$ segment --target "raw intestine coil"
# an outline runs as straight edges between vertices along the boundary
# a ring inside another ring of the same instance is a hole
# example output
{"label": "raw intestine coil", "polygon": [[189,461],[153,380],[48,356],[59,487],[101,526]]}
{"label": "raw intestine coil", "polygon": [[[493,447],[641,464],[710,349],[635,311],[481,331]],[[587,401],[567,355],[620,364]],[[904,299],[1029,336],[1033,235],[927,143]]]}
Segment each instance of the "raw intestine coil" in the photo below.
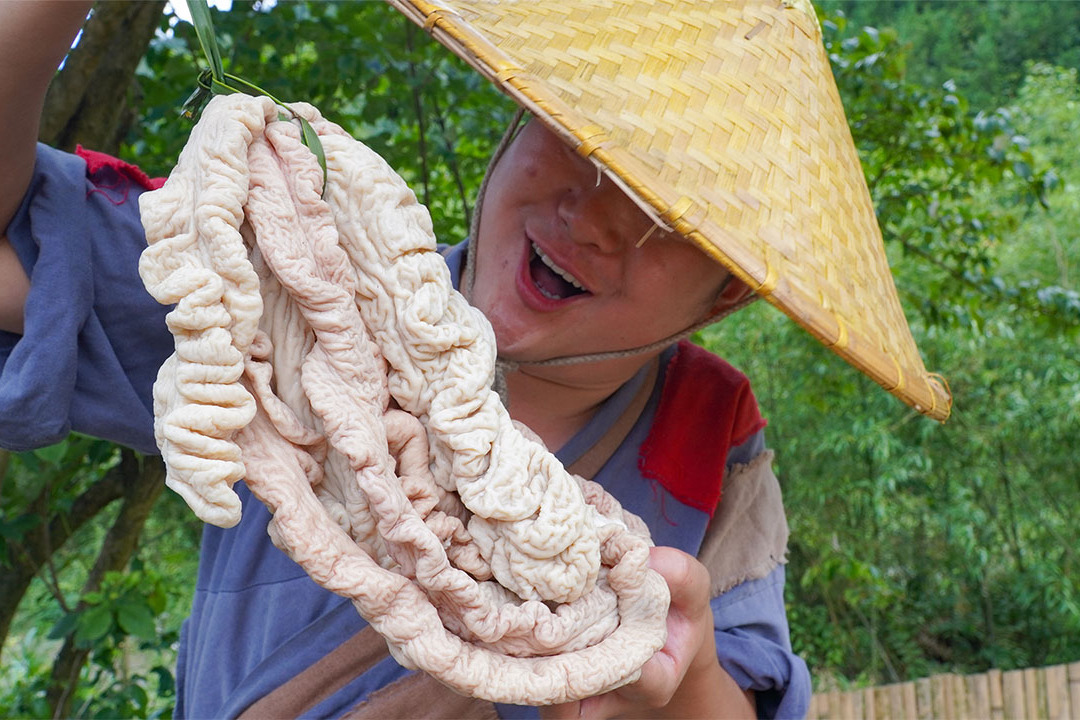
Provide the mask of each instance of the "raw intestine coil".
{"label": "raw intestine coil", "polygon": [[177,350],[162,367],[154,389],[156,436],[168,469],[167,481],[204,521],[227,527],[239,522],[241,508],[231,486],[241,478],[272,513],[270,537],[321,585],[350,599],[404,665],[425,670],[459,692],[499,702],[547,704],[593,695],[630,682],[665,639],[667,585],[647,567],[649,540],[644,525],[595,484],[570,475],[530,432],[512,421],[493,389],[495,339],[485,318],[452,289],[426,210],[383,159],[304,103],[290,106],[314,126],[325,150],[328,182],[295,123],[281,119],[274,101],[237,94],[211,100],[166,185],[140,198],[148,243],[139,270],[153,297],[176,306],[167,319]]}

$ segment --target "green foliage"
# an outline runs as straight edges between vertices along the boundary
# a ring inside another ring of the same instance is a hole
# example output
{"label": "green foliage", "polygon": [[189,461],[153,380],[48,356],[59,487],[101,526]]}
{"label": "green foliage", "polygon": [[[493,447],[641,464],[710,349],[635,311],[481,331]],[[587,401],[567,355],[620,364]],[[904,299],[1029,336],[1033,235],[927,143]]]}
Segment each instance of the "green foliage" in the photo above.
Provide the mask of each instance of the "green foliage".
{"label": "green foliage", "polygon": [[[906,293],[906,305],[921,312],[929,323],[980,326],[987,304],[1007,303],[1071,327],[1080,323],[1080,299],[1058,287],[1044,287],[1027,279],[1010,284],[992,271],[1001,238],[1017,228],[1015,206],[1045,205],[1047,194],[1057,185],[1058,175],[1051,169],[1044,169],[1034,160],[1029,140],[1016,129],[1012,110],[975,113],[952,81],[937,89],[928,89],[905,80],[906,55],[894,32],[863,28],[848,33],[847,21],[840,15],[824,21],[825,39],[884,233],[896,260],[903,255],[918,255],[919,282],[900,286]],[[971,203],[977,191],[992,184],[1007,202],[1000,205]]]}
{"label": "green foliage", "polygon": [[[1015,235],[1015,241],[1003,250],[1008,263],[1017,268],[1018,273],[1035,281],[1042,287],[1058,286],[1076,288],[1076,268],[1080,267],[1080,243],[1075,242],[1076,228],[1080,227],[1080,166],[1077,162],[1076,138],[1080,136],[1080,84],[1077,70],[1060,68],[1036,63],[1029,66],[1028,75],[1018,92],[1014,111],[1018,124],[1031,142],[1032,152],[1037,162],[1049,167],[1061,177],[1049,198],[1049,206],[1046,212],[1029,213]],[[1070,299],[1075,303],[1075,291]]]}
{"label": "green foliage", "polygon": [[[1072,446],[1080,419],[1080,371],[1074,361],[1079,314],[1075,271],[1080,261],[1080,172],[1074,141],[1080,131],[1080,92],[1075,71],[1024,59],[1079,65],[1076,8],[1060,3],[861,3],[848,4],[850,21],[832,12],[825,17],[827,44],[886,238],[897,281],[929,368],[944,368],[955,392],[955,416],[943,428],[914,414],[821,347],[809,335],[762,303],[700,337],[749,374],[766,415],[793,531],[788,586],[793,641],[821,683],[859,684],[922,676],[944,669],[969,672],[1080,659],[1080,531],[1072,517],[1080,492]],[[212,9],[224,70],[249,79],[285,101],[308,101],[389,160],[429,206],[440,241],[464,238],[475,189],[513,107],[484,81],[383,3],[279,3],[270,9],[238,2],[227,14]],[[133,564],[76,602],[114,514],[112,508],[78,531],[39,574],[21,606],[0,667],[0,716],[46,717],[51,658],[66,636],[92,653],[75,692],[79,717],[152,717],[172,712],[176,639],[193,593],[199,526],[175,494],[158,501]],[[120,456],[110,444],[74,436],[58,446],[12,456],[0,487],[0,569],[11,569],[30,538],[115,467]],[[154,176],[168,173],[191,128],[178,113],[205,63],[192,27],[167,16],[138,71],[142,118],[123,151]],[[889,20],[879,31],[864,26],[871,17]]]}
{"label": "green foliage", "polygon": [[907,46],[906,61],[913,82],[932,88],[952,79],[975,107],[989,108],[1009,104],[1024,80],[1026,61],[1039,61],[1063,67],[1080,68],[1080,2],[1034,2],[1018,0],[973,0],[966,2],[943,0],[818,0],[818,7],[831,14],[841,10],[854,25],[893,29]]}
{"label": "green foliage", "polygon": [[1080,417],[1080,370],[1074,361],[1079,321],[1074,267],[1080,253],[1075,142],[1080,94],[1075,71],[1032,64],[1013,108],[979,113],[952,84],[934,91],[906,80],[910,59],[896,34],[846,26],[841,17],[826,23],[834,67],[872,190],[898,285],[929,368],[944,368],[955,397],[954,416],[941,427],[902,406],[763,303],[704,333],[707,344],[746,371],[768,416],[792,530],[788,601],[793,640],[822,686],[885,683],[944,671],[973,672],[1074,661],[1080,656],[1080,530],[1072,517],[1080,495],[1073,444]]}
{"label": "green foliage", "polygon": [[[77,647],[91,651],[91,664],[84,670],[76,691],[74,706],[80,708],[79,716],[103,717],[155,717],[171,714],[175,692],[173,673],[173,646],[178,640],[178,629],[158,625],[168,605],[168,583],[161,573],[136,560],[126,573],[111,572],[107,574],[100,590],[86,594],[83,598],[86,607],[64,614],[47,635],[50,640],[60,640],[72,633]],[[44,694],[43,683],[34,694]]]}
{"label": "green foliage", "polygon": [[[280,3],[269,12],[255,4],[235,3],[230,13],[211,9],[224,71],[249,79],[284,101],[308,101],[381,154],[408,180],[432,212],[437,238],[453,243],[466,236],[472,200],[491,152],[509,120],[513,105],[385,3]],[[127,574],[109,575],[103,586],[74,606],[64,599],[77,597],[116,512],[106,510],[61,549],[35,581],[19,609],[0,669],[0,716],[48,716],[49,659],[67,633],[92,654],[77,684],[74,711],[88,717],[150,717],[172,713],[176,638],[181,620],[189,611],[194,582],[199,525],[176,495],[163,496],[147,525],[138,557]],[[119,461],[115,446],[75,436],[49,449],[12,455],[0,496],[0,564],[37,528],[94,485]],[[205,61],[192,25],[164,16],[160,33],[137,70],[142,118],[121,153],[155,176],[168,174],[193,125],[179,114],[185,100],[195,88]],[[48,501],[40,508],[33,504],[45,488]]]}
{"label": "green foliage", "polygon": [[[280,3],[267,12],[257,4],[235,3],[229,13],[211,9],[225,70],[257,84],[278,99],[313,103],[326,116],[377,151],[403,176],[431,212],[438,240],[455,243],[467,235],[472,202],[493,148],[508,123],[514,106],[485,81],[385,3],[362,3]],[[151,174],[164,175],[173,164],[192,126],[176,115],[204,63],[192,25],[163,20],[164,36],[154,41],[138,73],[144,96],[143,122],[127,149]]]}
{"label": "green foliage", "polygon": [[168,581],[161,573],[136,560],[128,572],[107,574],[101,590],[86,595],[83,599],[88,606],[78,613],[66,615],[55,627],[50,637],[66,636],[65,624],[74,624],[76,645],[92,650],[92,661],[78,690],[76,702],[96,717],[152,717],[171,713],[175,689],[172,670],[174,645],[178,640],[178,628],[158,627],[158,620],[166,610],[168,597]]}
{"label": "green foliage", "polygon": [[131,635],[150,642],[158,637],[154,618],[165,609],[166,596],[161,577],[158,573],[144,569],[139,561],[126,573],[110,572],[106,574],[101,589],[85,594],[82,600],[86,607],[65,614],[49,634],[49,639],[62,639],[73,631],[76,646],[87,648],[108,637],[115,642]]}
{"label": "green foliage", "polygon": [[3,671],[0,675],[0,717],[31,717],[36,718],[51,717],[51,711],[45,697],[51,666],[51,657],[43,651],[43,644],[39,637],[41,630],[37,627],[31,627],[23,634],[6,645]]}
{"label": "green foliage", "polygon": [[[47,717],[53,714],[47,698],[54,657],[67,637],[89,654],[89,663],[81,669],[78,682],[74,684],[73,713],[80,717],[158,717],[171,715],[175,697],[174,663],[181,621],[189,611],[194,584],[199,525],[177,496],[164,496],[146,526],[144,544],[125,572],[107,572],[98,590],[83,594],[76,606],[69,599],[78,596],[115,513],[106,511],[77,533],[53,556],[52,563],[32,586],[17,615],[0,670],[0,717]],[[23,461],[35,454],[19,454],[12,463],[7,480],[25,473]],[[64,445],[78,446],[87,439],[74,435]],[[63,457],[69,454],[51,448],[45,454]]]}
{"label": "green foliage", "polygon": [[[124,572],[107,572],[97,590],[82,593],[106,534],[116,516],[116,502],[86,523],[79,514],[80,503],[110,482],[104,478],[117,469],[120,452],[113,444],[74,434],[62,443],[30,452],[12,454],[8,459],[0,489],[3,524],[0,536],[5,584],[20,576],[20,565],[44,550],[48,557],[18,609],[0,668],[0,717],[41,717],[53,714],[48,699],[52,662],[65,638],[90,654],[89,665],[81,669],[78,683],[74,683],[73,709],[79,717],[151,717],[171,712],[174,691],[173,666],[180,622],[190,607],[197,542],[197,524],[176,497],[161,502],[147,526],[148,543]],[[154,556],[153,566],[141,558]],[[69,538],[64,528],[75,530]]]}
{"label": "green foliage", "polygon": [[29,533],[36,530],[50,517],[69,511],[75,498],[98,480],[104,472],[115,465],[119,456],[117,448],[110,443],[88,437],[73,435],[63,442],[37,450],[13,454],[0,486],[0,567],[11,567],[13,562],[12,554],[17,552]]}

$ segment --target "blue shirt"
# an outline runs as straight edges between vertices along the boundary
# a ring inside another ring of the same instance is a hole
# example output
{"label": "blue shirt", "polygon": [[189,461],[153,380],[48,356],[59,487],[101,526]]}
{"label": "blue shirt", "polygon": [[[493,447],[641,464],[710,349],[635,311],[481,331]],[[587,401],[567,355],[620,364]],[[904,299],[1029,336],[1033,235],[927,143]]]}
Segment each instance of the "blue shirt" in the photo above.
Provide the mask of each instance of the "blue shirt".
{"label": "blue shirt", "polygon": [[[159,366],[174,349],[162,308],[145,291],[137,273],[138,256],[145,244],[136,201],[142,188],[109,168],[89,177],[84,161],[41,145],[30,189],[6,234],[31,279],[23,336],[0,332],[0,445],[20,451],[60,441],[71,429],[107,439],[154,454],[151,388]],[[265,531],[270,514],[240,482],[236,487],[244,506],[243,521],[233,529],[205,527],[193,609],[183,628],[178,661],[177,717],[232,717],[318,660],[366,625],[350,603],[315,584],[300,567],[272,545]],[[783,598],[783,565],[764,578],[745,582],[712,600],[718,660],[742,688],[756,691],[759,712],[762,717],[802,717],[808,706],[812,686],[805,664],[791,650]],[[643,413],[625,441],[594,479],[648,523],[655,542],[696,554],[708,523],[708,514],[680,502],[664,489],[640,475],[637,452],[652,424],[664,380],[661,375]],[[344,713],[374,690],[408,673],[389,656],[311,710],[309,717],[332,717]],[[574,462],[620,415],[645,380],[644,370],[603,403],[596,415],[556,454],[565,465]],[[760,432],[730,451],[727,464],[746,463],[765,448]],[[536,717],[535,708],[498,707],[503,717]],[[450,252],[448,260],[456,285],[463,245]]]}

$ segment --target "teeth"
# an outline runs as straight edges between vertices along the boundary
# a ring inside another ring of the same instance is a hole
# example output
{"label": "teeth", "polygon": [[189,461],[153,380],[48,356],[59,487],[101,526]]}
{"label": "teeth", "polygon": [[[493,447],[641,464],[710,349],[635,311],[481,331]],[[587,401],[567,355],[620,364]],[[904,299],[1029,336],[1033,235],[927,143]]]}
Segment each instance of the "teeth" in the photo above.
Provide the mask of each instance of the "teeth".
{"label": "teeth", "polygon": [[533,244],[533,249],[541,260],[547,266],[554,272],[577,289],[583,291],[587,290],[572,274],[560,267],[537,246]]}

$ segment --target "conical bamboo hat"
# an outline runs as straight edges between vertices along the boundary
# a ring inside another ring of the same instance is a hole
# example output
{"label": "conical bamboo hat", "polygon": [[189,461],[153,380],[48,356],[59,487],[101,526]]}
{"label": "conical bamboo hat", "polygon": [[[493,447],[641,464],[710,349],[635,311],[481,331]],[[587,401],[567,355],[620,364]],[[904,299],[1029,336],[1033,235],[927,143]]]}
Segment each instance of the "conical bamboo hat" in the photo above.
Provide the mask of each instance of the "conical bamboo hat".
{"label": "conical bamboo hat", "polygon": [[944,384],[927,373],[900,305],[871,200],[822,41],[820,29],[808,0],[485,0],[389,0],[393,4],[596,163],[661,225],[677,230],[843,358],[918,411],[941,421],[948,417],[952,399]]}

